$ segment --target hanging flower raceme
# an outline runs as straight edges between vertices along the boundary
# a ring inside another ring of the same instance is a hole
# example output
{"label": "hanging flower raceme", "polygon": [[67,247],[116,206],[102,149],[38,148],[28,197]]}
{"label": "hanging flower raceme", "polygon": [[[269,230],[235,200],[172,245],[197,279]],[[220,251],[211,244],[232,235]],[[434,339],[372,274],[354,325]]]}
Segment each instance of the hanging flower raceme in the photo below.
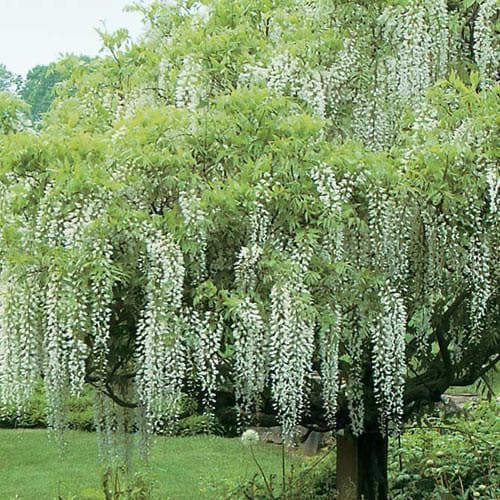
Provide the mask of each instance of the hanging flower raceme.
{"label": "hanging flower raceme", "polygon": [[207,243],[207,215],[204,210],[200,207],[201,200],[196,194],[194,190],[186,192],[182,191],[179,195],[179,204],[186,228],[186,235],[196,246],[193,259],[196,263],[197,271],[194,277],[195,284],[204,280],[207,276],[207,265],[206,261]]}
{"label": "hanging flower raceme", "polygon": [[42,318],[42,294],[37,279],[35,269],[27,269],[26,274],[19,276],[4,263],[0,272],[0,407],[13,404],[20,413],[30,398],[37,379],[42,371],[42,340],[40,333]]}
{"label": "hanging flower raceme", "polygon": [[179,72],[175,92],[175,103],[177,107],[184,107],[194,112],[197,109],[207,96],[208,92],[204,74],[204,69],[201,62],[194,56],[190,55],[185,57],[183,61],[181,70]]}
{"label": "hanging flower raceme", "polygon": [[471,291],[470,309],[469,314],[471,322],[471,342],[477,342],[480,340],[480,334],[484,324],[484,319],[487,313],[489,301],[493,291],[491,280],[491,253],[486,236],[481,230],[482,224],[478,213],[471,206],[471,211],[475,216],[475,228],[469,244],[469,252],[465,270],[468,281],[468,286]]}
{"label": "hanging flower raceme", "polygon": [[264,251],[264,247],[270,236],[270,216],[266,205],[269,200],[268,190],[272,183],[272,178],[269,176],[265,176],[259,182],[256,189],[256,197],[249,216],[249,242],[247,246],[243,246],[237,256],[235,264],[235,284],[238,290],[245,292],[250,292],[254,290],[257,278],[258,264]]}
{"label": "hanging flower raceme", "polygon": [[320,167],[312,171],[311,176],[314,182],[319,195],[320,200],[325,208],[327,214],[335,224],[333,230],[328,230],[324,242],[324,247],[333,262],[339,262],[343,260],[344,256],[344,234],[345,230],[344,223],[341,216],[344,205],[351,199],[354,187],[354,184],[351,176],[347,175],[338,180],[337,177],[329,166],[325,165],[321,165]]}
{"label": "hanging flower raceme", "polygon": [[113,278],[111,273],[112,257],[112,247],[109,241],[103,239],[95,238],[92,244],[91,254],[93,262],[97,269],[91,280],[90,289],[89,305],[90,313],[90,329],[92,341],[92,349],[93,359],[98,378],[103,378],[109,351],[109,344],[111,313]]}
{"label": "hanging flower raceme", "polygon": [[263,392],[267,375],[267,353],[268,347],[267,328],[261,316],[258,306],[247,297],[240,302],[236,308],[232,330],[234,340],[235,360],[234,364],[235,372],[235,391],[239,416],[243,423],[248,420],[252,410],[256,407]]}
{"label": "hanging flower raceme", "polygon": [[372,356],[375,397],[378,406],[380,415],[380,425],[383,432],[399,432],[402,423],[403,407],[403,394],[406,371],[405,348],[405,338],[407,323],[406,307],[402,296],[387,282],[380,295],[382,311],[372,327],[371,336],[373,347],[373,358]]}
{"label": "hanging flower raceme", "polygon": [[319,345],[319,349],[321,360],[321,376],[323,403],[325,408],[326,418],[329,425],[335,428],[338,401],[339,383],[339,345],[342,333],[342,315],[340,306],[337,304],[334,309],[335,311],[335,316],[333,324],[326,329],[322,328],[320,331]]}
{"label": "hanging flower raceme", "polygon": [[346,102],[353,101],[355,92],[350,83],[354,76],[360,69],[361,55],[356,45],[355,41],[351,38],[347,38],[343,40],[343,47],[337,55],[334,62],[327,71],[325,76],[325,80],[327,84],[327,103],[330,114],[329,116],[333,119],[339,114],[341,106]]}
{"label": "hanging flower raceme", "polygon": [[314,322],[308,319],[307,312],[311,298],[304,289],[304,284],[290,281],[272,287],[270,299],[270,347],[269,356],[271,387],[274,404],[282,427],[282,431],[285,441],[289,443],[293,440],[300,418],[305,406],[307,385],[311,370],[314,345]]}
{"label": "hanging flower raceme", "polygon": [[475,59],[479,69],[481,78],[486,85],[490,85],[498,81],[499,57],[499,49],[497,28],[494,21],[498,19],[499,9],[497,0],[482,0],[479,6],[474,27],[474,51]]}
{"label": "hanging flower raceme", "polygon": [[80,394],[85,381],[85,361],[89,350],[81,338],[81,329],[86,327],[75,318],[83,306],[78,292],[75,288],[72,273],[55,267],[49,269],[49,274],[44,304],[46,325],[45,327],[44,350],[46,354],[44,366],[44,375],[46,388],[47,406],[48,426],[57,432],[65,428],[64,403],[68,390],[76,395]]}
{"label": "hanging flower raceme", "polygon": [[409,267],[408,257],[409,231],[411,227],[410,220],[410,214],[405,204],[397,199],[396,195],[389,193],[386,189],[374,186],[368,194],[368,224],[370,231],[370,241],[374,255],[373,262],[382,273],[401,291],[405,291]]}
{"label": "hanging flower raceme", "polygon": [[388,76],[388,82],[393,84],[395,94],[404,100],[421,95],[429,87],[431,80],[431,71],[429,57],[432,41],[429,33],[425,9],[420,1],[412,1],[405,10],[394,6],[385,11],[385,18],[383,24],[383,33],[386,39],[395,49],[395,64],[391,64],[391,68],[397,73]]}
{"label": "hanging flower raceme", "polygon": [[147,277],[145,305],[138,325],[137,346],[138,359],[137,392],[143,409],[148,432],[153,432],[163,425],[164,419],[171,419],[176,407],[175,402],[178,398],[183,369],[183,351],[179,347],[178,340],[182,333],[183,326],[181,308],[184,278],[184,263],[180,249],[170,236],[149,228],[144,238],[146,250],[145,271]]}
{"label": "hanging flower raceme", "polygon": [[208,311],[202,313],[192,310],[190,320],[190,326],[195,336],[196,347],[195,356],[197,373],[203,396],[203,402],[206,412],[210,415],[213,410],[215,404],[217,385],[217,381],[219,370],[219,350],[221,345],[223,330],[223,325],[222,318]]}
{"label": "hanging flower raceme", "polygon": [[357,436],[361,435],[364,429],[365,407],[365,394],[363,378],[363,350],[368,328],[368,318],[360,316],[356,310],[349,316],[349,323],[345,322],[345,324],[349,324],[349,330],[344,332],[344,342],[346,353],[350,360],[350,364],[347,376],[345,391],[350,421],[350,427],[353,435]]}

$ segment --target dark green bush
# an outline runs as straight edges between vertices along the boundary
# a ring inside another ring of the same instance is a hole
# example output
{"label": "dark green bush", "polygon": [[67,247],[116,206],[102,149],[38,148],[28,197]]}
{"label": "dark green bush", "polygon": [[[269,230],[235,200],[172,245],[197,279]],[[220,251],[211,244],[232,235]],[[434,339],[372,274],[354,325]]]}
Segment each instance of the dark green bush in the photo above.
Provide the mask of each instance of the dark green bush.
{"label": "dark green bush", "polygon": [[175,424],[172,435],[181,436],[191,436],[210,433],[220,434],[220,427],[217,421],[211,415],[191,415],[187,417],[179,419]]}
{"label": "dark green bush", "polygon": [[[18,413],[15,408],[5,408],[0,411],[0,428],[47,428],[46,405],[43,384],[39,383],[36,388],[31,401],[22,413]],[[212,427],[212,432],[221,433],[218,421],[212,422],[208,416],[196,414],[198,407],[197,400],[184,394],[181,404],[180,415],[181,417],[169,434],[183,436],[190,436],[200,434],[206,434]],[[72,397],[67,400],[68,427],[74,430],[93,431],[95,430],[92,388],[86,387],[81,397]]]}
{"label": "dark green bush", "polygon": [[389,464],[392,499],[438,499],[500,498],[500,478],[498,467],[500,456],[499,438],[500,434],[500,422],[497,416],[499,406],[495,402],[475,404],[460,415],[451,416],[435,415],[426,417],[416,426],[408,426],[401,438],[401,450],[393,441]]}
{"label": "dark green bush", "polygon": [[[22,413],[18,413],[15,408],[4,408],[0,413],[0,428],[43,428],[47,427],[46,407],[45,396],[41,382],[36,388],[29,404]],[[75,430],[94,431],[95,427],[93,419],[93,399],[91,389],[87,388],[80,397],[72,397],[67,401],[68,409],[68,427]]]}
{"label": "dark green bush", "polygon": [[[407,426],[401,438],[401,448],[397,439],[391,439],[389,457],[389,476],[390,498],[395,500],[468,499],[478,498],[491,499],[500,498],[500,476],[498,468],[500,457],[500,420],[497,416],[499,404],[485,402],[473,405],[460,414],[448,415],[436,413],[425,417],[419,422]],[[256,476],[250,481],[233,489],[226,498],[297,500],[302,499],[335,499],[335,468],[334,453],[330,453],[315,465],[314,459],[305,463],[303,467],[289,475],[285,480],[286,489],[282,494],[282,478]]]}

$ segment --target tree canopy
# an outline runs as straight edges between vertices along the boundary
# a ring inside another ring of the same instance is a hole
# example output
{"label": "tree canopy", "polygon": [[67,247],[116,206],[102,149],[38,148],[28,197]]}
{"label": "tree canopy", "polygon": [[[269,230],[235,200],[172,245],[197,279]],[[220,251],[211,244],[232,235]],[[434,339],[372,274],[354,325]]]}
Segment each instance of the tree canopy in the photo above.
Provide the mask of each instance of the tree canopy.
{"label": "tree canopy", "polygon": [[320,393],[324,411],[313,419],[324,428],[348,425],[356,436],[376,427],[384,434],[400,431],[403,420],[424,403],[436,400],[449,385],[469,384],[497,361],[499,342],[497,103],[496,2],[402,1],[213,0],[202,3],[158,1],[134,6],[143,13],[148,30],[141,42],[131,44],[124,29],[102,37],[108,56],[97,59],[63,83],[41,130],[9,130],[0,137],[0,401],[23,406],[40,374],[45,379],[51,427],[63,429],[65,396],[79,393],[86,381],[96,387],[96,418],[101,431],[136,427],[149,434],[174,419],[182,391],[199,391],[210,413],[219,383],[233,385],[242,426],[250,421],[263,393],[269,394],[288,440],[309,408],[309,396]]}

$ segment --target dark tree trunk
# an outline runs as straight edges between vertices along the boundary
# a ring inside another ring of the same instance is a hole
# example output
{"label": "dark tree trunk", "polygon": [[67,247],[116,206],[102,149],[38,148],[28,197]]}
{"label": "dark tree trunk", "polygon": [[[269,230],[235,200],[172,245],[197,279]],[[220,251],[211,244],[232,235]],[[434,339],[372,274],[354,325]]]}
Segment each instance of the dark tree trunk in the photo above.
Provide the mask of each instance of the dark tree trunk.
{"label": "dark tree trunk", "polygon": [[344,435],[337,438],[337,485],[340,500],[352,500],[358,499],[371,500],[386,500],[388,496],[387,463],[388,447],[388,440],[378,431],[368,431],[356,438],[346,431]]}

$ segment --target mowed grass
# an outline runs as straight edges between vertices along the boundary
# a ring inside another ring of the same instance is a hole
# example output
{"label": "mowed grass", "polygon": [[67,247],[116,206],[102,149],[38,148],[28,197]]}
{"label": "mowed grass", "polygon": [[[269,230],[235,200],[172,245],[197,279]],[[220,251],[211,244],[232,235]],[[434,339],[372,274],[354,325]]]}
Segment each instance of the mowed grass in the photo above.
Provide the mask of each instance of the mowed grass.
{"label": "mowed grass", "polygon": [[[98,459],[96,434],[74,431],[66,433],[67,449],[61,457],[55,442],[50,441],[45,430],[20,430],[0,430],[0,500],[27,500],[98,498],[95,494],[99,491],[103,469]],[[225,492],[238,483],[252,478],[259,471],[249,451],[239,440],[208,436],[198,436],[185,438],[159,437],[154,441],[149,465],[137,461],[136,470],[153,481],[155,498],[180,500],[211,499],[223,498]],[[266,474],[275,474],[281,478],[281,447],[259,443],[254,449],[256,457]],[[301,454],[293,453],[286,456],[287,466],[301,462]]]}

